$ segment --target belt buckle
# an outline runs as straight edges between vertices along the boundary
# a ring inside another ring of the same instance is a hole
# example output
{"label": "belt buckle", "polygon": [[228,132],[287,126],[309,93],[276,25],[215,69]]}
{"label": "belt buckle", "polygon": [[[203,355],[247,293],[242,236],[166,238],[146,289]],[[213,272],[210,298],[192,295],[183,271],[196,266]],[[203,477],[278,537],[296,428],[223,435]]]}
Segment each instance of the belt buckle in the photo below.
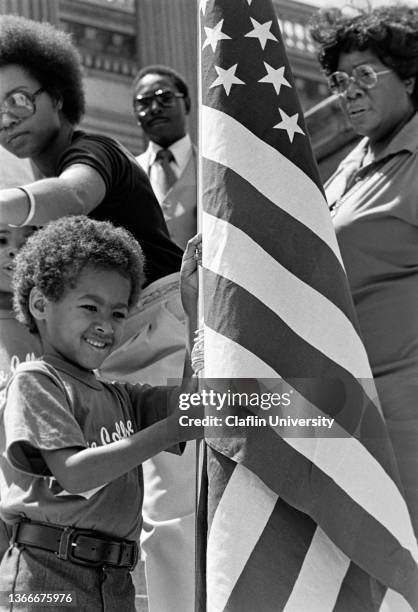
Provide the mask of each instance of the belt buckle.
{"label": "belt buckle", "polygon": [[65,527],[61,535],[58,554],[56,553],[57,557],[63,560],[67,560],[81,566],[90,567],[99,567],[103,564],[101,560],[95,562],[91,560],[87,560],[81,559],[74,554],[77,546],[77,538],[81,535],[93,536],[93,532],[90,530],[80,529],[69,527]]}
{"label": "belt buckle", "polygon": [[69,560],[71,557],[75,529],[71,527],[65,527],[62,531],[60,539],[59,544],[58,552],[55,553],[58,558],[64,560]]}
{"label": "belt buckle", "polygon": [[[67,560],[81,566],[90,567],[99,567],[105,565],[113,565],[100,560],[96,561],[79,558],[76,554],[77,538],[82,535],[89,536],[97,539],[98,534],[91,530],[85,529],[80,529],[69,527],[65,527],[62,532],[60,540],[58,553],[54,553],[62,560]],[[132,551],[131,563],[125,565],[131,572],[135,567],[139,558],[139,550],[136,542],[131,543],[122,541],[119,543],[120,547],[118,563],[114,565],[117,567],[124,567],[120,565],[125,546],[129,546]],[[110,538],[101,537],[102,540],[107,540],[110,542],[115,542]]]}

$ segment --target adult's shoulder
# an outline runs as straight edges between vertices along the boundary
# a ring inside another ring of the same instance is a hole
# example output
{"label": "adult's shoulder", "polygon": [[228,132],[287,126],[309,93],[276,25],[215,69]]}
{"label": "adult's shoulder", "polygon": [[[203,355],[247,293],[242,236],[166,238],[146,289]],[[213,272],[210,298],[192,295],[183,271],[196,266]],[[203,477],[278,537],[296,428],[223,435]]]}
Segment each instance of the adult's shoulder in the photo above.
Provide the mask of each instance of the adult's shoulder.
{"label": "adult's shoulder", "polygon": [[73,137],[68,149],[80,147],[84,147],[93,146],[107,148],[111,150],[114,150],[128,157],[133,161],[134,157],[132,154],[124,145],[114,138],[110,136],[98,133],[90,133],[80,130],[76,130],[73,135]]}
{"label": "adult's shoulder", "polygon": [[88,133],[80,130],[76,130],[69,145],[58,160],[56,174],[58,175],[73,164],[84,164],[90,166],[99,173],[105,184],[107,193],[119,186],[128,185],[135,181],[146,184],[146,174],[141,170],[132,153],[118,141],[110,136],[96,133]]}

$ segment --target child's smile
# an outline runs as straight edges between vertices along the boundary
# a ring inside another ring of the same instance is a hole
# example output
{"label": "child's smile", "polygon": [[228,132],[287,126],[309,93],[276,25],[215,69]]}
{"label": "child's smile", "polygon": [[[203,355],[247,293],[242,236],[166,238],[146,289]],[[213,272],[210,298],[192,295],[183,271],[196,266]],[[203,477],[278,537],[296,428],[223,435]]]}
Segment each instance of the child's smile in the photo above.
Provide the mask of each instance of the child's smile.
{"label": "child's smile", "polygon": [[82,368],[90,370],[98,368],[119,342],[122,334],[124,321],[128,312],[128,302],[131,288],[130,281],[115,270],[107,270],[88,266],[82,272],[75,286],[68,289],[62,298],[57,303],[46,299],[44,309],[38,320],[39,329],[45,353],[57,354]]}

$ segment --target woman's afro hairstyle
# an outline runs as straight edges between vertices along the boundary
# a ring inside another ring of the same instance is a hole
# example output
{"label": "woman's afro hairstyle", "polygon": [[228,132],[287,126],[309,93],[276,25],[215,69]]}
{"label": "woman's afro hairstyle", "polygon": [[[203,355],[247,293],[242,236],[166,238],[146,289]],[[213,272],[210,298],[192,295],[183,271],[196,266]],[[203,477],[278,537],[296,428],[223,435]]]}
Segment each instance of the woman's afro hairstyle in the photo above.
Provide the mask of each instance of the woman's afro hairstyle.
{"label": "woman's afro hairstyle", "polygon": [[59,301],[67,290],[75,287],[81,273],[86,266],[107,270],[113,270],[130,280],[131,290],[128,307],[133,306],[137,302],[141,288],[144,282],[144,257],[140,246],[133,236],[125,229],[114,226],[110,223],[93,220],[84,216],[71,216],[50,222],[43,228],[35,232],[27,241],[17,255],[13,280],[15,312],[19,321],[27,326],[31,332],[37,332],[36,324],[29,310],[29,298],[32,288],[36,287],[47,298],[52,301]]}
{"label": "woman's afro hairstyle", "polygon": [[61,99],[63,104],[62,111],[64,115],[73,126],[79,123],[85,111],[85,101],[82,80],[82,72],[80,55],[72,43],[69,35],[57,29],[49,23],[32,21],[25,18],[11,15],[1,15],[0,20],[0,67],[15,64],[21,66],[30,76],[39,81],[42,87],[53,97]]}
{"label": "woman's afro hairstyle", "polygon": [[319,46],[319,61],[325,73],[329,75],[337,69],[340,54],[350,52],[354,50],[364,50],[369,49],[375,53],[384,64],[395,71],[400,78],[417,77],[412,97],[415,106],[418,106],[418,9],[404,4],[387,6],[381,6],[369,11],[362,11],[355,15],[348,15],[338,8],[319,11],[310,21],[310,32],[313,39]]}

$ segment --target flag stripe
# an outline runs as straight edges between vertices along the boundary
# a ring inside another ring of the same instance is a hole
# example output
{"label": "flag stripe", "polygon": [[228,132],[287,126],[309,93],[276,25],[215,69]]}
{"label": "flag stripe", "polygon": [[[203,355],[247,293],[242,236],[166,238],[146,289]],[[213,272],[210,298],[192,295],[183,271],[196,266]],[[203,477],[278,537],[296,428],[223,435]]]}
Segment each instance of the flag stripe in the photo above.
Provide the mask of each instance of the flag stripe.
{"label": "flag stripe", "polygon": [[414,612],[412,608],[402,595],[396,592],[389,588],[386,594],[379,609],[379,612]]}
{"label": "flag stripe", "polygon": [[[331,471],[327,474],[304,459],[303,455],[289,450],[289,444],[302,441],[289,438],[283,439],[270,428],[248,427],[235,433],[248,441],[245,449],[229,445],[227,439],[208,439],[208,444],[214,449],[236,462],[242,463],[250,470],[255,472],[267,486],[276,492],[288,503],[304,511],[319,524],[327,524],[328,534],[355,562],[373,576],[376,558],[380,560],[380,571],[389,586],[400,588],[410,581],[410,593],[412,597],[418,597],[418,569],[413,557],[416,557],[416,541],[410,531],[410,523],[401,497],[398,510],[395,503],[392,508],[392,513],[385,514],[384,509],[379,507],[379,503],[386,507],[389,498],[380,491],[380,480],[376,485],[369,479],[369,497],[377,496],[378,503],[373,503],[367,497],[367,491],[361,491],[363,498],[356,499],[336,486],[348,480],[340,476],[345,460],[341,455],[336,457],[336,461],[341,467],[336,474]],[[338,519],[341,513],[351,518],[342,531]],[[394,558],[402,571],[393,572]],[[334,441],[348,443],[347,438]],[[327,502],[326,506],[320,504],[324,498]],[[400,497],[399,492],[395,491],[396,499]],[[259,449],[266,449],[262,456]],[[340,510],[335,516],[335,507]],[[334,476],[341,481],[336,483]],[[354,494],[358,495],[359,491],[354,490]],[[356,489],[353,483],[351,489]]]}
{"label": "flag stripe", "polygon": [[386,588],[374,578],[370,576],[355,564],[351,562],[340,590],[334,612],[347,612],[348,609],[351,612],[377,612],[380,604],[384,596]]}
{"label": "flag stripe", "polygon": [[403,498],[394,482],[368,452],[360,442],[352,438],[340,438],[336,439],[322,438],[315,440],[311,438],[289,438],[285,441],[311,461],[322,471],[329,476],[357,503],[392,533],[403,547],[409,550],[414,559],[418,563],[418,550],[415,536],[410,523],[408,509]]}
{"label": "flag stripe", "polygon": [[[204,159],[203,168],[209,184],[217,184],[217,180],[222,180],[218,186],[207,194],[205,212],[230,223],[245,233],[257,243],[262,245],[264,250],[272,257],[276,259],[302,281],[310,285],[329,300],[345,314],[351,316],[353,307],[351,296],[347,290],[344,272],[334,254],[320,238],[308,228],[273,203],[255,189],[253,185],[228,168],[223,167]],[[254,223],[253,211],[244,209],[240,205],[242,201],[257,202],[257,217],[260,223]],[[336,282],[337,277],[341,277],[341,283]],[[357,321],[352,322],[357,330]],[[224,206],[227,200],[229,206]]]}
{"label": "flag stripe", "polygon": [[[301,371],[306,378],[341,380],[346,390],[345,404],[338,407],[338,421],[352,434],[359,423],[358,417],[370,399],[376,401],[376,392],[371,378],[357,379],[322,352],[306,342],[299,336],[277,315],[247,291],[221,276],[214,274],[205,268],[204,281],[213,300],[208,308],[205,304],[205,321],[208,326],[241,345],[248,351],[252,352],[275,371],[276,375],[285,378],[300,376]],[[247,315],[245,321],[241,322],[239,329],[235,324],[233,310],[229,319],[222,319],[223,303],[221,298],[226,295],[232,307],[244,309]],[[219,371],[220,377],[230,370],[222,369],[217,353],[216,363],[208,362],[208,371]],[[255,336],[251,322],[257,317],[261,317],[265,324]],[[231,354],[230,359],[236,362],[237,366],[234,370],[236,377],[240,378],[237,357]],[[296,388],[303,387],[304,379],[295,380]],[[291,361],[284,347],[291,347],[292,355]],[[275,329],[275,335],[269,333],[272,325]],[[361,398],[362,391],[368,397]],[[229,356],[224,352],[224,358]],[[328,405],[327,399],[323,398]]]}
{"label": "flag stripe", "polygon": [[[279,610],[308,610],[314,612],[338,612],[371,610],[371,600],[376,601],[376,592],[371,593],[370,579],[366,574],[347,560],[315,525],[307,515],[296,511],[279,498],[274,509],[250,556],[241,554],[241,546],[234,546],[234,533],[239,540],[240,532],[235,530],[234,522],[229,522],[230,517],[218,517],[222,528],[229,538],[231,528],[233,533],[230,539],[231,548],[224,547],[224,538],[218,542],[218,547],[208,548],[208,554],[216,565],[216,574],[209,573],[209,583],[215,592],[218,586],[217,574],[222,574],[222,553],[228,554],[233,560],[233,565],[243,569],[234,584],[229,583],[232,590],[228,598],[228,589],[224,592],[223,600],[228,599],[223,609],[227,610],[275,612]],[[222,499],[231,497],[232,506],[237,492],[229,489],[223,478],[220,484],[216,477],[212,479],[212,487],[222,489]],[[240,478],[243,491],[238,495],[244,500],[242,508],[236,509],[239,523],[244,521],[246,502],[246,472]],[[230,472],[227,458],[215,452],[220,465],[215,474]],[[268,558],[276,560],[274,564],[263,563],[267,551]],[[247,526],[244,522],[244,538]],[[258,491],[251,491],[256,497]],[[359,603],[359,593],[362,597]]]}
{"label": "flag stripe", "polygon": [[304,172],[276,149],[254,135],[231,116],[210,107],[202,105],[202,122],[205,126],[202,136],[202,154],[204,158],[230,168],[244,179],[253,184],[255,188],[273,203],[306,226],[328,245],[343,266],[334,231],[331,225],[322,223],[323,216],[318,213],[318,209],[327,209],[326,201],[320,189]]}
{"label": "flag stripe", "polygon": [[[210,328],[207,319],[204,331],[205,342],[211,346],[211,350],[216,358],[212,359],[205,367],[205,374],[206,378],[211,379],[223,378],[227,370],[230,378],[249,378],[272,379],[278,376],[277,372],[270,366],[254,353],[247,349],[242,345]],[[228,370],[224,369],[228,363]]]}
{"label": "flag stripe", "polygon": [[[213,297],[213,302],[205,317],[207,328],[217,321],[217,309],[223,307],[219,295],[227,295],[234,312],[242,305],[248,313],[247,326],[241,325],[241,337],[222,340],[222,334],[235,333],[234,321],[232,317],[222,325],[218,325],[218,334],[213,349],[213,358],[206,375],[211,378],[223,377],[227,371],[237,378],[246,376],[252,378],[255,374],[266,377],[271,377],[271,372],[264,369],[263,364],[281,357],[281,362],[274,364],[276,372],[280,372],[292,385],[299,392],[310,401],[310,388],[306,387],[304,379],[288,379],[294,373],[285,371],[289,366],[286,353],[281,352],[283,344],[287,346],[294,345],[293,357],[297,354],[295,338],[277,322],[272,323],[278,332],[272,337],[268,334],[255,337],[250,330],[254,317],[269,323],[270,312],[258,303],[254,306],[248,296],[241,297],[235,289],[232,297],[224,279],[207,273],[205,282]],[[325,397],[319,397],[313,392],[312,400],[317,409],[313,416],[331,415],[343,430],[338,430],[334,424],[336,435],[345,436],[344,432],[355,436],[364,435],[363,445],[369,453],[375,454],[383,469],[389,474],[393,474],[394,466],[392,458],[387,454],[388,440],[383,422],[377,410],[370,408],[366,397],[362,397],[362,388],[343,371],[322,356],[320,362],[313,348],[309,352],[303,345],[299,348],[303,359],[307,358],[302,370],[321,381],[324,375]],[[329,386],[328,377],[343,382],[348,389],[344,407],[341,402],[336,411],[332,404],[333,398],[326,395]],[[249,359],[249,353],[258,353],[261,346],[264,359],[260,361],[255,357]],[[303,441],[299,450],[309,454],[305,447],[309,442]],[[226,370],[227,363],[236,364],[230,370]],[[313,409],[306,403],[307,414]],[[240,364],[245,364],[245,369],[240,370]],[[335,468],[330,459],[331,469]],[[216,336],[212,333],[210,341]],[[354,385],[359,387],[354,392]],[[405,523],[409,523],[405,515]],[[329,405],[331,400],[332,412]]]}
{"label": "flag stripe", "polygon": [[[213,561],[216,566],[215,577],[208,571],[208,587],[217,592],[219,585],[217,575],[222,573],[222,563],[226,545],[228,555],[233,559],[234,567],[238,566],[243,569],[234,584],[230,583],[232,589],[224,609],[242,612],[253,612],[261,609],[265,612],[275,612],[283,609],[292,589],[294,580],[309,548],[315,529],[315,524],[306,514],[296,511],[282,500],[278,499],[272,512],[250,555],[241,553],[240,540],[251,532],[251,515],[245,522],[248,491],[257,499],[259,495],[263,496],[266,492],[265,486],[245,471],[241,472],[240,478],[242,492],[229,487],[228,477],[232,479],[231,469],[237,470],[236,464],[224,456],[208,449],[212,469],[210,473],[210,489],[217,493],[221,489],[222,493],[221,500],[228,499],[232,508],[235,504],[237,493],[243,504],[236,509],[236,514],[224,521],[225,514],[218,516],[220,527],[226,534],[226,543],[220,538],[217,547],[208,546],[208,557],[213,555]],[[270,557],[275,559],[276,563],[266,565],[263,561],[267,548]],[[247,489],[247,476],[254,485],[261,489]],[[244,531],[236,529],[235,524],[236,519]],[[229,594],[226,589],[223,599]],[[212,611],[213,607],[208,605],[208,610]]]}
{"label": "flag stripe", "polygon": [[[306,514],[296,511],[279,498],[277,503],[268,523],[242,573],[228,602],[226,610],[236,610],[240,612],[275,612],[283,610],[291,594],[294,582],[309,548],[315,529],[315,524]],[[274,563],[265,563],[266,553],[270,561],[274,559]]]}
{"label": "flag stripe", "polygon": [[[358,378],[369,378],[371,374],[365,350],[350,320],[337,308],[319,293],[293,275],[265,252],[260,246],[240,230],[220,219],[204,212],[203,217],[203,231],[207,238],[207,250],[203,252],[203,266],[213,272],[235,283],[253,295],[280,317],[292,330],[309,344]],[[251,268],[254,273],[249,272],[248,264],[241,254],[251,252]],[[265,283],[265,278],[275,278],[274,284]],[[234,262],[234,267],[229,265],[230,260]]]}
{"label": "flag stripe", "polygon": [[333,612],[339,592],[350,564],[349,558],[339,550],[321,529],[317,527],[308,552],[304,560],[290,597],[287,602],[283,612],[300,612],[304,610],[311,612]]}
{"label": "flag stripe", "polygon": [[[206,324],[204,330],[205,341],[212,347],[214,358],[205,368],[205,374],[208,379],[223,378],[228,363],[228,373],[232,379],[246,378],[250,379],[254,378],[263,379],[263,383],[270,388],[274,383],[274,379],[279,377],[276,371],[253,352],[249,350],[243,345],[212,329]],[[319,416],[330,416],[311,403],[304,396],[303,401],[307,416],[313,418]],[[336,437],[346,437],[350,434],[349,429],[344,429],[337,423],[332,426]],[[300,400],[295,396],[299,393],[294,386],[295,394],[292,400],[292,413],[297,411],[293,408]],[[372,395],[371,388],[368,393]],[[363,416],[359,411],[359,417]],[[365,385],[365,381],[361,382]]]}
{"label": "flag stripe", "polygon": [[[243,345],[215,331],[206,324],[205,329],[205,339],[211,345],[214,357],[205,372],[208,379],[222,379],[225,372],[226,363],[230,364],[229,372],[231,379],[251,379],[255,378],[262,379],[262,385],[271,392],[277,389],[277,380],[280,379],[275,370]],[[293,390],[291,406],[292,417],[299,417],[314,418],[329,417],[330,413],[322,410],[299,393],[297,384],[300,380],[287,377],[286,380]],[[331,433],[333,438],[347,438],[356,431],[358,421],[362,419],[363,415],[361,408],[361,399],[357,399],[351,411],[351,429],[345,428],[338,422],[339,414],[333,415],[335,419]],[[382,421],[376,414],[372,414],[373,422],[370,426],[376,437],[382,428]],[[253,408],[254,413],[265,416],[264,412],[258,412]],[[387,464],[383,461],[381,466],[388,470]],[[354,409],[358,411],[356,419],[353,413]],[[280,426],[276,430],[280,432]],[[301,389],[305,390],[302,384]]]}
{"label": "flag stripe", "polygon": [[226,605],[236,583],[255,546],[265,527],[275,506],[278,496],[265,486],[256,475],[250,472],[243,466],[237,466],[234,470],[216,509],[211,526],[208,542],[207,570],[210,580],[207,587],[208,609],[212,612],[222,612]]}

